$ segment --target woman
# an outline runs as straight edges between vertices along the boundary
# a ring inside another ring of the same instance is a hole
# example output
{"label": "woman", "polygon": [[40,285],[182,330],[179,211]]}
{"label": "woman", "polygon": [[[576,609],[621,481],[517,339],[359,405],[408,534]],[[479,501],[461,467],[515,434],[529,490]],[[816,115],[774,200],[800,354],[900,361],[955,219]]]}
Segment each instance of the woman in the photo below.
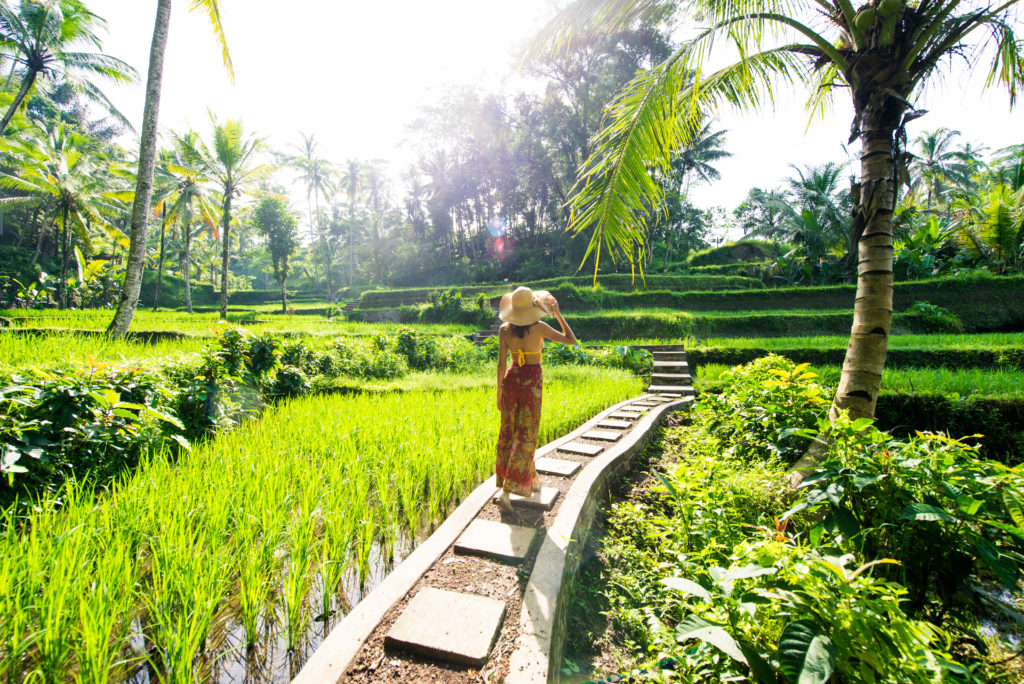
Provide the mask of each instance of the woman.
{"label": "woman", "polygon": [[[541,353],[546,339],[569,345],[576,345],[577,339],[561,315],[557,302],[548,292],[542,291],[535,293],[528,287],[519,287],[514,292],[504,295],[500,303],[499,317],[504,323],[499,330],[499,352],[497,372],[497,406],[502,415],[497,447],[496,472],[497,485],[503,489],[497,503],[502,510],[511,512],[510,493],[528,496],[541,488],[534,464],[534,458],[541,415],[542,377],[541,368]],[[561,333],[540,320],[547,314],[554,315],[561,326]],[[512,363],[506,373],[506,357],[511,354]]]}

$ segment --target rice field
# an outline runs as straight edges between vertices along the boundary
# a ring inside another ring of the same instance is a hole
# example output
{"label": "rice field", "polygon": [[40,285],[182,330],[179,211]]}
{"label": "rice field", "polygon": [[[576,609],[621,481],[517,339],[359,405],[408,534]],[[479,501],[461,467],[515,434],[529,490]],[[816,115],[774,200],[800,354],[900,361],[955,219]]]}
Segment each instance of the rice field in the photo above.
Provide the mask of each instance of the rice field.
{"label": "rice field", "polygon": [[[1024,348],[1024,333],[985,333],[963,334],[916,334],[894,335],[889,339],[889,348],[911,349],[918,348],[983,349],[1016,348]],[[849,341],[849,336],[839,336],[720,338],[710,338],[706,339],[688,338],[682,341],[688,348],[701,347],[782,349],[807,348],[821,349],[838,348],[845,349]]]}
{"label": "rice field", "polygon": [[[31,506],[6,511],[0,520],[0,676],[4,680],[117,682],[132,679],[180,683],[202,680],[265,681],[291,677],[331,624],[358,600],[377,571],[402,554],[492,470],[498,422],[492,385],[467,389],[303,398],[269,409],[261,419],[199,445],[176,464],[157,457],[98,495],[72,485],[57,497],[45,497]],[[586,367],[546,367],[541,443],[574,428],[602,408],[639,393],[641,381],[624,372]]]}
{"label": "rice field", "polygon": [[[251,306],[242,310],[228,311],[228,322],[241,325],[256,333],[269,332],[328,336],[390,334],[410,324],[348,322],[339,317],[330,320],[318,315],[296,315],[292,316],[270,313],[273,309],[256,313]],[[113,315],[111,311],[94,309],[57,311],[47,310],[12,310],[0,311],[0,317],[7,318],[16,327],[93,330],[105,330]],[[131,325],[132,332],[170,331],[193,336],[213,336],[224,327],[217,312],[199,312],[192,314],[180,311],[156,311],[138,309]],[[474,326],[454,324],[417,324],[416,329],[424,334],[451,335],[467,335],[476,331]]]}
{"label": "rice field", "polygon": [[0,368],[7,366],[71,366],[88,363],[90,359],[95,362],[159,362],[165,360],[179,359],[198,352],[210,344],[210,340],[193,338],[172,341],[158,340],[150,343],[111,339],[97,335],[85,335],[56,331],[52,334],[32,335],[23,335],[0,330]]}
{"label": "rice field", "polygon": [[[982,396],[990,398],[1024,398],[1024,372],[1013,369],[888,368],[883,372],[882,391],[912,394],[937,394],[962,397],[973,396]],[[713,386],[719,382],[722,374],[732,367],[720,364],[705,364],[697,368],[696,383],[697,388]],[[813,367],[809,369],[821,376],[825,384],[834,387],[838,386],[841,371],[840,367]]]}

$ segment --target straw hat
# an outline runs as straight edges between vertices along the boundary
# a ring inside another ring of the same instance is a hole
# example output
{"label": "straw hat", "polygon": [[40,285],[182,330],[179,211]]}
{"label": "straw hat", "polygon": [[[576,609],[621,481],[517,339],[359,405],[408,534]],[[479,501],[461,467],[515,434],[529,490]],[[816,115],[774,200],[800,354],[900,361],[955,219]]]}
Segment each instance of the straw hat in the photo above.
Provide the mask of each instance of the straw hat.
{"label": "straw hat", "polygon": [[541,302],[551,297],[548,291],[533,291],[527,287],[521,286],[512,292],[504,295],[501,300],[499,307],[499,318],[503,321],[518,326],[527,326],[537,322],[549,313]]}

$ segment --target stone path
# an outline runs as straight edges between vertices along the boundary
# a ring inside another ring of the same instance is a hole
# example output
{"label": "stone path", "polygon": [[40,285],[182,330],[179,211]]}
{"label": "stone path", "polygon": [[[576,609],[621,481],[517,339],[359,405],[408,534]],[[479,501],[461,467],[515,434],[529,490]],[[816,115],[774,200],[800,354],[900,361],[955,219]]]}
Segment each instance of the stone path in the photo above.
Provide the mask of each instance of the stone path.
{"label": "stone path", "polygon": [[[668,391],[664,396],[652,386],[651,393],[624,404],[568,439],[543,447],[537,463],[542,489],[528,497],[510,496],[514,512],[504,514],[493,500],[482,507],[446,551],[440,554],[400,600],[394,602],[351,659],[336,666],[344,668],[344,679],[354,681],[477,681],[481,678],[505,678],[520,630],[526,580],[531,576],[544,533],[557,519],[559,507],[576,479],[580,478],[594,458],[618,445],[650,411],[675,397],[692,395],[692,388],[680,378],[657,379]],[[685,368],[685,351],[676,347],[655,351],[655,369],[662,362]],[[333,677],[319,677],[304,669],[297,681],[338,681]],[[344,620],[336,629],[345,629]],[[688,377],[686,372],[673,374]]]}

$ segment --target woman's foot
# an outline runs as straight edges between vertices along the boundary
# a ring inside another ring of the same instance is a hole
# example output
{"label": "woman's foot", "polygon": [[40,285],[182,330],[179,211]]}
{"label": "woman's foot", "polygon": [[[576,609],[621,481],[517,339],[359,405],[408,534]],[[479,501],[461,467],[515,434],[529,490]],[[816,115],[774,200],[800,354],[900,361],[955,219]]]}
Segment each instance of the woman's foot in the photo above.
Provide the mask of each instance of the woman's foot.
{"label": "woman's foot", "polygon": [[513,509],[509,496],[508,492],[503,490],[500,495],[496,500],[496,504],[503,512],[511,513]]}
{"label": "woman's foot", "polygon": [[532,483],[531,487],[533,492],[537,492],[541,491],[542,485],[539,477],[535,477]]}

